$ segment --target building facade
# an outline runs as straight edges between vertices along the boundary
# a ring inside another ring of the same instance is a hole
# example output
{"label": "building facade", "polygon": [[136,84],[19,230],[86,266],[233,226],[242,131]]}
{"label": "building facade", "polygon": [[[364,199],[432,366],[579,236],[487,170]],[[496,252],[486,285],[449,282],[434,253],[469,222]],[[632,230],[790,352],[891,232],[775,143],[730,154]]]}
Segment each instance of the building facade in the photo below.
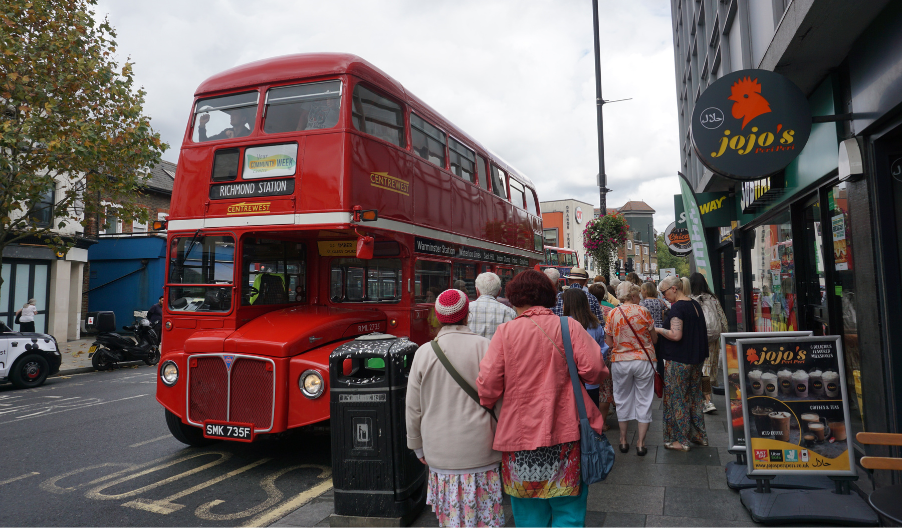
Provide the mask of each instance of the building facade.
{"label": "building facade", "polygon": [[[584,268],[587,264],[587,255],[583,243],[583,232],[585,228],[585,224],[589,219],[595,207],[591,204],[573,199],[540,202],[543,224],[545,245],[572,249],[576,250],[579,256],[580,265]],[[589,257],[588,262],[590,273],[596,272],[594,265]]]}
{"label": "building facade", "polygon": [[[902,289],[902,99],[902,3],[883,0],[848,2],[836,0],[671,0],[676,88],[682,171],[696,192],[726,192],[735,218],[731,226],[705,229],[715,286],[735,331],[810,330],[816,335],[842,335],[854,434],[861,431],[901,433],[902,419],[902,335],[894,331],[902,315],[897,293]],[[693,150],[690,130],[695,102],[710,84],[728,73],[745,69],[765,69],[785,76],[806,95],[813,116],[826,116],[813,122],[807,145],[784,170],[766,180],[740,183],[713,173],[700,163]],[[878,487],[901,481],[899,474],[887,471],[868,472],[859,468],[864,482]],[[856,460],[865,454],[890,454],[889,450],[854,443]],[[861,167],[851,163],[860,156]]]}

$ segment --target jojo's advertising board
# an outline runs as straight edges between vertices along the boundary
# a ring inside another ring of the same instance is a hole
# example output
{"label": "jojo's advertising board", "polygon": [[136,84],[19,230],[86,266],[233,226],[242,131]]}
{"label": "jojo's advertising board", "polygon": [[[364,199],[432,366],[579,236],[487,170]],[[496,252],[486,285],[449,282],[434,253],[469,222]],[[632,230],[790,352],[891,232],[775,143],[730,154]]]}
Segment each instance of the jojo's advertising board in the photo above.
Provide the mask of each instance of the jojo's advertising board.
{"label": "jojo's advertising board", "polygon": [[739,339],[736,343],[748,465],[747,472],[749,476],[783,474],[855,475],[850,429],[849,408],[840,336],[810,336],[791,338]]}
{"label": "jojo's advertising board", "polygon": [[791,332],[743,332],[721,333],[720,343],[721,364],[724,378],[723,387],[725,387],[726,408],[730,410],[730,423],[727,427],[729,440],[729,448],[733,450],[746,451],[746,446],[744,424],[741,396],[741,388],[736,343],[738,339],[800,337],[813,335],[811,331],[793,331]]}

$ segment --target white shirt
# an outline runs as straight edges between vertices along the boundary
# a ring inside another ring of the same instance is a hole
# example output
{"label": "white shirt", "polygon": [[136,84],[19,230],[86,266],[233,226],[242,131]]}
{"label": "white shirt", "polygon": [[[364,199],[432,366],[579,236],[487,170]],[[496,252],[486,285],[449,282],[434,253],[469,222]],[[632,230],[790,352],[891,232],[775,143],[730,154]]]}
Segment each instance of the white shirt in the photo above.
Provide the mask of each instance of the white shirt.
{"label": "white shirt", "polygon": [[25,322],[33,322],[37,311],[36,306],[29,304],[22,309],[21,314],[20,321],[24,323]]}
{"label": "white shirt", "polygon": [[491,339],[499,326],[504,323],[513,320],[516,316],[516,312],[511,308],[499,302],[493,297],[489,295],[481,295],[478,299],[470,303],[467,325],[474,333],[486,338]]}

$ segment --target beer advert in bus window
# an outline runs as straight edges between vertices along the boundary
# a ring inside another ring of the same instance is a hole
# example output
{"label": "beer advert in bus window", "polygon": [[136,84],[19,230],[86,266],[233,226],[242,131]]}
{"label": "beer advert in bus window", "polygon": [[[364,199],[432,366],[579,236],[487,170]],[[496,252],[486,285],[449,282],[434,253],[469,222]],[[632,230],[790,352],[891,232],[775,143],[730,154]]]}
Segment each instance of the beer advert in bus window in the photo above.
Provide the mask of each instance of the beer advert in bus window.
{"label": "beer advert in bus window", "polygon": [[290,144],[272,145],[245,149],[243,179],[267,178],[285,176],[293,176],[296,171],[298,145],[294,143]]}

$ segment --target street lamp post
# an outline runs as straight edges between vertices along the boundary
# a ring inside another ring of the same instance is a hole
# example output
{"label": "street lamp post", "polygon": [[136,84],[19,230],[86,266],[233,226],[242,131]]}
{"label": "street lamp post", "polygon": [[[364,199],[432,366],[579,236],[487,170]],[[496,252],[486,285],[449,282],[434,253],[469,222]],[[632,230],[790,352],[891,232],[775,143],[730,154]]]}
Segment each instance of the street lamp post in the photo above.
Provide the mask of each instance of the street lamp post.
{"label": "street lamp post", "polygon": [[594,49],[595,53],[596,93],[597,116],[599,168],[598,181],[600,196],[600,216],[606,215],[606,204],[607,182],[605,170],[603,126],[603,109],[604,101],[602,97],[600,58],[600,44],[598,10],[598,0],[593,0]]}

